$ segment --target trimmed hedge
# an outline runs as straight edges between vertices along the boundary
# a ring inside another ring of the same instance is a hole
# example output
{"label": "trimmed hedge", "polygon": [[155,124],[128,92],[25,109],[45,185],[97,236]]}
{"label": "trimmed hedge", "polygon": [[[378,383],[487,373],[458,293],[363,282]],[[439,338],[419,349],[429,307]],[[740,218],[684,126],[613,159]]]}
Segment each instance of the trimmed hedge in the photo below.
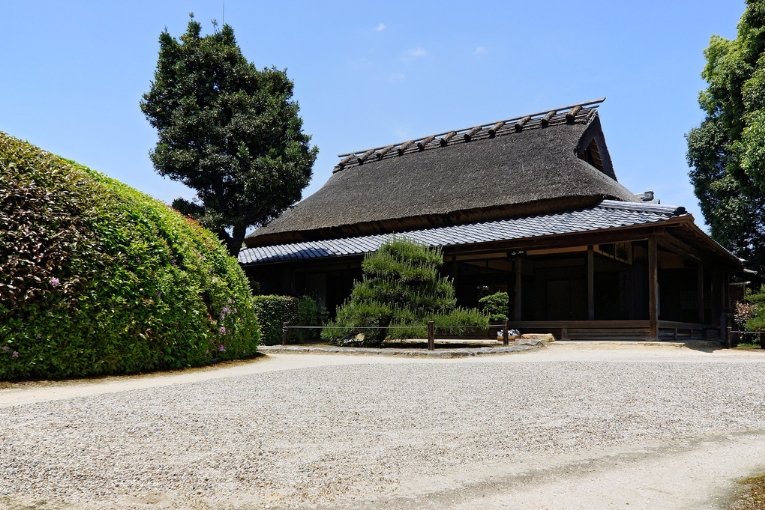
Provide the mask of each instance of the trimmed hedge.
{"label": "trimmed hedge", "polygon": [[259,336],[248,282],[238,264],[210,232],[160,202],[128,186],[78,164],[50,154],[0,132],[0,346],[0,379],[57,378],[100,374],[113,374],[202,365],[217,360],[250,356],[256,352]]}
{"label": "trimmed hedge", "polygon": [[258,295],[253,297],[254,310],[262,335],[262,342],[266,345],[273,345],[282,343],[282,333],[283,323],[287,322],[291,324],[296,324],[298,319],[298,298],[290,296],[272,295]]}

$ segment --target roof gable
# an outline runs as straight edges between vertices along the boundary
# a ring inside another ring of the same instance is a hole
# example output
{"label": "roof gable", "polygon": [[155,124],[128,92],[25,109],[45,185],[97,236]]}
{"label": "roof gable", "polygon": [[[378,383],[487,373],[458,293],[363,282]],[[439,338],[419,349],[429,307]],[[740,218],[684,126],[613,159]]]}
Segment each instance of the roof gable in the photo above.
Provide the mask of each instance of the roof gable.
{"label": "roof gable", "polygon": [[[597,114],[599,100],[547,112],[435,135],[416,140],[343,155],[331,178],[322,188],[268,225],[259,229],[245,241],[249,246],[384,233],[399,230],[444,226],[530,214],[547,213],[592,205],[605,198],[629,201],[635,197],[616,180]],[[588,158],[600,168],[584,160]]]}

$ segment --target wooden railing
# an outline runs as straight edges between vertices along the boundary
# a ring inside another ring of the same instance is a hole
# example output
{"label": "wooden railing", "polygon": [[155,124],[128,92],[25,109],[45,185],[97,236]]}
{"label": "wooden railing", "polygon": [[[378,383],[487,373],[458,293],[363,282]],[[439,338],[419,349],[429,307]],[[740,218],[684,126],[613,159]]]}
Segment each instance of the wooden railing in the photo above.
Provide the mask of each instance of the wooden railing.
{"label": "wooden railing", "polygon": [[743,335],[750,335],[753,337],[757,337],[759,345],[763,349],[765,349],[765,331],[744,331],[734,330],[730,328],[728,330],[728,335],[730,347],[737,345],[740,341]]}

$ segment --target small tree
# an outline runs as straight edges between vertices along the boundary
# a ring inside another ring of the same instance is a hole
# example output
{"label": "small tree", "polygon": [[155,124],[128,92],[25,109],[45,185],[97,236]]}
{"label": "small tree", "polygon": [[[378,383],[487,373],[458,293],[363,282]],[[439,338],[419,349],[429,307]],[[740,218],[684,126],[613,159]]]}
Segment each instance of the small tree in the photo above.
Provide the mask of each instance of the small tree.
{"label": "small tree", "polygon": [[489,320],[493,323],[499,323],[508,320],[509,296],[507,292],[502,291],[482,297],[479,301],[479,309],[485,314],[489,316]]}
{"label": "small tree", "polygon": [[341,341],[358,334],[363,334],[363,344],[368,345],[380,345],[388,334],[387,326],[416,326],[410,329],[398,329],[391,333],[400,338],[423,335],[423,329],[420,325],[430,320],[449,325],[486,326],[489,320],[476,310],[462,310],[457,308],[454,288],[451,280],[438,274],[443,261],[441,251],[424,246],[405,239],[396,239],[382,245],[377,252],[367,255],[362,264],[363,276],[361,281],[356,281],[349,299],[338,309],[336,320],[328,325],[321,334],[326,339]]}
{"label": "small tree", "polygon": [[159,139],[150,156],[158,173],[183,183],[196,191],[196,200],[192,202],[177,198],[172,205],[185,214],[192,216],[214,232],[226,243],[229,253],[237,255],[249,227],[263,225],[301,198],[301,193],[310,180],[318,149],[309,146],[310,137],[303,133],[298,104],[292,99],[293,85],[284,71],[271,68],[259,70],[243,56],[236,42],[233,29],[228,25],[210,35],[201,36],[201,25],[192,18],[185,33],[177,40],[166,31],[161,33],[159,56],[154,79],[140,106],[152,126],[157,129]]}

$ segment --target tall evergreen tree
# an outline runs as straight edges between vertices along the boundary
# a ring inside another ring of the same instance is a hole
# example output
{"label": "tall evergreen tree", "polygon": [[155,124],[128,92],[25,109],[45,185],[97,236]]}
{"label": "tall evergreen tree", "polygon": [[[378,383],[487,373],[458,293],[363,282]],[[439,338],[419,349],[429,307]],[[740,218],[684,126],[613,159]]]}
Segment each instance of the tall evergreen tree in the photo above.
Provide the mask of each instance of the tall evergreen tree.
{"label": "tall evergreen tree", "polygon": [[705,53],[707,63],[702,74],[709,86],[699,94],[699,104],[706,113],[706,117],[699,127],[692,129],[687,135],[690,176],[703,213],[710,226],[713,238],[747,261],[754,268],[765,274],[765,0],[747,0],[747,7],[739,23],[737,38],[730,40],[714,35]]}
{"label": "tall evergreen tree", "polygon": [[172,206],[198,220],[217,234],[224,242],[232,256],[238,254],[248,228],[265,224],[299,199],[311,176],[318,149],[309,145],[310,137],[303,133],[298,104],[292,99],[293,85],[284,71],[273,68],[258,69],[243,56],[230,26],[225,24],[211,35],[201,36],[201,26],[192,16],[185,33],[177,40],[166,31],[161,33],[159,55],[154,81],[141,102],[141,109],[158,134],[158,142],[150,157],[159,174],[182,182],[197,192],[194,202],[176,198]]}

